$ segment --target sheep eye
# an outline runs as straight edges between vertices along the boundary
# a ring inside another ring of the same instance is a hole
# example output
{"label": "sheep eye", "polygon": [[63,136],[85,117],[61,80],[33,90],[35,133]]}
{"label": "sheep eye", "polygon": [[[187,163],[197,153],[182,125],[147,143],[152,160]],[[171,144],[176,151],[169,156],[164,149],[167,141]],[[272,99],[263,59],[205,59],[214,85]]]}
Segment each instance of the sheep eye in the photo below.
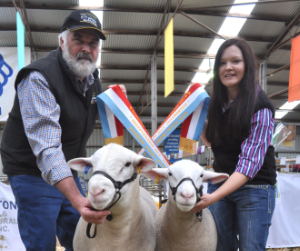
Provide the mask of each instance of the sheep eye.
{"label": "sheep eye", "polygon": [[131,164],[131,162],[128,162],[124,165],[127,167],[129,167]]}
{"label": "sheep eye", "polygon": [[168,176],[172,176],[172,173],[171,172],[167,173],[170,175]]}
{"label": "sheep eye", "polygon": [[200,176],[202,179],[203,175],[203,174],[201,174]]}

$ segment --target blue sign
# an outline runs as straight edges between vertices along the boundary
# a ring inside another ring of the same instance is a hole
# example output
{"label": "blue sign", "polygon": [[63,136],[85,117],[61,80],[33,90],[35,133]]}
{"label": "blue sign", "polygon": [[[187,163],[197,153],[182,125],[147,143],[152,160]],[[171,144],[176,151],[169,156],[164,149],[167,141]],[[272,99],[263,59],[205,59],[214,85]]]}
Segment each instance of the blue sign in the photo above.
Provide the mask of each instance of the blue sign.
{"label": "blue sign", "polygon": [[[2,75],[3,79],[3,80],[2,84],[0,80],[0,97],[3,93],[3,88],[6,84],[8,82],[8,78],[12,76],[13,74],[13,70],[4,60],[3,56],[0,53],[0,75]],[[8,73],[5,73],[2,68],[4,66],[8,69]]]}
{"label": "blue sign", "polygon": [[179,145],[181,130],[177,129],[176,129],[167,137],[166,138],[164,142],[165,146],[165,149],[166,155],[170,155],[170,157],[169,161],[172,163],[173,163],[179,159],[174,159],[174,155],[177,153],[179,153]]}

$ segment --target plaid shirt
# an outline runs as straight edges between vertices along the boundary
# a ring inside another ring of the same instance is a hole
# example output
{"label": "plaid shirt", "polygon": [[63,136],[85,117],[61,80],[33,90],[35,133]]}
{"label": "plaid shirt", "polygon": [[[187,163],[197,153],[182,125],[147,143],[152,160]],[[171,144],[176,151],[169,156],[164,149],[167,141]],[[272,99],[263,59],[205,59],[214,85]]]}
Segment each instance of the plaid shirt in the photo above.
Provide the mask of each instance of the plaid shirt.
{"label": "plaid shirt", "polygon": [[265,155],[269,146],[270,145],[273,133],[275,122],[274,118],[272,118],[272,111],[266,108],[260,110],[253,115],[252,121],[251,132],[248,138],[242,143],[241,148],[241,152],[239,156],[239,160],[236,167],[236,171],[241,173],[253,179],[257,173],[261,168],[264,161]]}
{"label": "plaid shirt", "polygon": [[[272,116],[271,110],[265,108],[256,112],[253,116],[251,123],[251,132],[248,138],[242,142],[241,148],[241,152],[239,156],[239,160],[236,167],[235,171],[243,174],[253,179],[260,169],[263,164],[266,153],[272,139],[275,124],[275,120]],[[228,106],[223,108],[223,112],[231,106],[232,100]],[[261,88],[257,87],[257,94],[260,89]]]}
{"label": "plaid shirt", "polygon": [[[67,177],[72,176],[71,170],[67,165],[62,149],[61,136],[61,128],[59,123],[60,113],[60,107],[51,91],[47,82],[43,75],[37,71],[33,71],[21,81],[17,88],[17,93],[26,136],[34,154],[37,158],[37,165],[41,171],[43,179],[48,183],[52,185]],[[77,78],[76,83],[83,86],[83,94],[85,97],[85,93],[94,82],[94,76],[91,74],[82,81]]]}

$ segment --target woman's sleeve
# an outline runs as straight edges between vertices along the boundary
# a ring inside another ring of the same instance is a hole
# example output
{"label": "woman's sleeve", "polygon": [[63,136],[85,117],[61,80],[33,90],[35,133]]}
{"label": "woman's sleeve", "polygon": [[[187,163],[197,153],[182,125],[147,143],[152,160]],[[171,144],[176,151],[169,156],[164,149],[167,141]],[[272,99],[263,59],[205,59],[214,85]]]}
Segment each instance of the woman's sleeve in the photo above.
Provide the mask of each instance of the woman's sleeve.
{"label": "woman's sleeve", "polygon": [[266,108],[260,110],[253,115],[252,121],[251,132],[248,138],[244,140],[241,146],[241,152],[239,156],[239,160],[236,167],[235,171],[243,174],[253,179],[259,170],[260,170],[264,160],[266,153],[271,141],[273,133],[275,122],[274,118],[272,118],[272,111]]}

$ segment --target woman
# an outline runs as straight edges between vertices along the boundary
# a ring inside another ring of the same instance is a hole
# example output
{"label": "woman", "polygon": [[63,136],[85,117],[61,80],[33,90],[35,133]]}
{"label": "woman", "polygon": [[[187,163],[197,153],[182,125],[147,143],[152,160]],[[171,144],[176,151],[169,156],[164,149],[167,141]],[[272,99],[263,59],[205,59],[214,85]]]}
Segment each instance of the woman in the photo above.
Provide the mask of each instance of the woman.
{"label": "woman", "polygon": [[214,68],[213,93],[211,99],[208,114],[208,121],[202,134],[201,138],[207,145],[212,147],[214,158],[213,167],[215,171],[228,173],[230,176],[223,184],[209,185],[208,194],[204,194],[200,201],[190,212],[196,212],[209,206],[215,218],[218,231],[218,250],[233,250],[248,251],[265,250],[271,220],[275,205],[276,165],[274,155],[274,148],[270,144],[274,127],[274,108],[267,96],[259,86],[256,80],[256,67],[255,57],[248,43],[241,39],[229,39],[222,44],[217,53]]}

